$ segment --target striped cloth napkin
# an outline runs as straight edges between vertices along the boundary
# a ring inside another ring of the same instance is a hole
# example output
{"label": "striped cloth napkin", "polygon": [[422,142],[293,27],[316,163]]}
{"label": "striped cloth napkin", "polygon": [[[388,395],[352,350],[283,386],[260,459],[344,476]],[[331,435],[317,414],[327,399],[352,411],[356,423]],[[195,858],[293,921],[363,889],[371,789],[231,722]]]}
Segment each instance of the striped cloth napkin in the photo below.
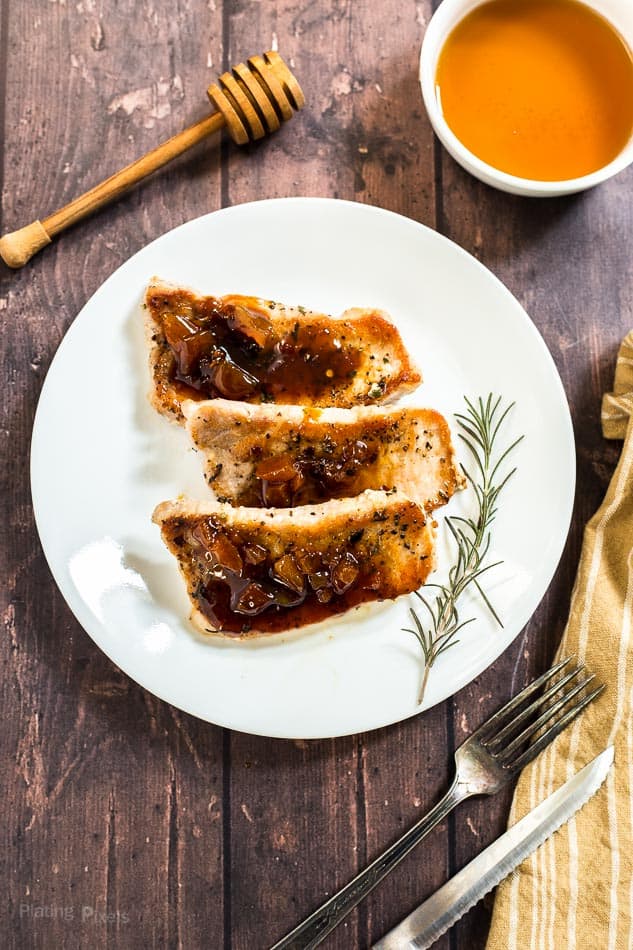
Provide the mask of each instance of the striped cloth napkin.
{"label": "striped cloth napkin", "polygon": [[586,528],[568,623],[557,656],[577,655],[609,688],[524,772],[516,788],[509,824],[515,823],[609,744],[615,745],[615,765],[603,787],[586,806],[498,888],[487,950],[623,950],[633,947],[633,445],[633,330],[624,340],[619,352],[613,393],[603,396],[602,421],[604,437],[624,440],[624,448],[604,501]]}

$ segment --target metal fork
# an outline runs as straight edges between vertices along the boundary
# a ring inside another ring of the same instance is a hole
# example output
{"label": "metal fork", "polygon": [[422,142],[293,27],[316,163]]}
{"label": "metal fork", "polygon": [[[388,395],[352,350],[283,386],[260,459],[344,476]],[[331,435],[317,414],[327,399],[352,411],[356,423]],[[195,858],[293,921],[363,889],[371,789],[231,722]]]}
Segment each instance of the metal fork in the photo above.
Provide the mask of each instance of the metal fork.
{"label": "metal fork", "polygon": [[[450,789],[438,804],[364,870],[274,946],[271,950],[311,950],[319,945],[325,938],[421,840],[463,800],[473,796],[494,794],[514,778],[530,762],[604,689],[603,684],[583,693],[595,675],[583,675],[585,667],[576,665],[554,680],[574,658],[570,657],[558,663],[530,684],[475,731],[455,752],[456,774]],[[540,695],[534,695],[553,679]]]}

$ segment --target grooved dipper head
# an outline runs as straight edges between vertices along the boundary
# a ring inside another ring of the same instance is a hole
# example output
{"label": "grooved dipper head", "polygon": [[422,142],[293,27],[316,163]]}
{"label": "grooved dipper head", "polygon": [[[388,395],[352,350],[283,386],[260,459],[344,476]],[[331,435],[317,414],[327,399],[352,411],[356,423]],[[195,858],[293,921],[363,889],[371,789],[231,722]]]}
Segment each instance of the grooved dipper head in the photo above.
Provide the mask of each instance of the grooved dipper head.
{"label": "grooved dipper head", "polygon": [[305,101],[300,85],[282,58],[274,51],[269,51],[260,56],[254,56],[248,59],[247,64],[240,64],[219,77],[218,84],[212,84],[208,89],[208,96],[223,115],[230,135],[238,145],[259,139],[279,128],[282,122],[292,117],[294,111],[302,108]]}

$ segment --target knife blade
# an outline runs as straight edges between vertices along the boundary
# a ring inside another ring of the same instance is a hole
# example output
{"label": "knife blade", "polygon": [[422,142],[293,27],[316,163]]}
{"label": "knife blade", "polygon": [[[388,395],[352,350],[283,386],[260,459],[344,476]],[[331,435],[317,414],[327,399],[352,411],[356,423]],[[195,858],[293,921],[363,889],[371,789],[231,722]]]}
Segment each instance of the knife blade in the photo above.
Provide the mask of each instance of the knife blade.
{"label": "knife blade", "polygon": [[426,950],[470,909],[505,878],[567,821],[596,793],[606,779],[614,758],[614,749],[611,745],[490,845],[384,937],[372,946],[372,950]]}

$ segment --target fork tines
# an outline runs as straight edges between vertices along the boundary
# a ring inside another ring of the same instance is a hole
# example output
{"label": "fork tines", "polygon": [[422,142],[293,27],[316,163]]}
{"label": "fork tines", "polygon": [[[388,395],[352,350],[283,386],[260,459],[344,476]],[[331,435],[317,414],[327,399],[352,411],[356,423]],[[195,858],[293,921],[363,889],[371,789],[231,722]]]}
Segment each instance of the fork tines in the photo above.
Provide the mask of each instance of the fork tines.
{"label": "fork tines", "polygon": [[[568,656],[535,680],[490,718],[478,731],[478,737],[481,744],[503,767],[511,771],[520,770],[531,761],[605,689],[604,685],[598,685],[590,691],[585,690],[594,679],[594,674],[585,675],[585,665],[575,665],[559,678],[555,679],[574,658]],[[550,680],[554,680],[544,691],[532,699]],[[542,730],[551,721],[549,728]],[[522,708],[527,700],[532,700]]]}

